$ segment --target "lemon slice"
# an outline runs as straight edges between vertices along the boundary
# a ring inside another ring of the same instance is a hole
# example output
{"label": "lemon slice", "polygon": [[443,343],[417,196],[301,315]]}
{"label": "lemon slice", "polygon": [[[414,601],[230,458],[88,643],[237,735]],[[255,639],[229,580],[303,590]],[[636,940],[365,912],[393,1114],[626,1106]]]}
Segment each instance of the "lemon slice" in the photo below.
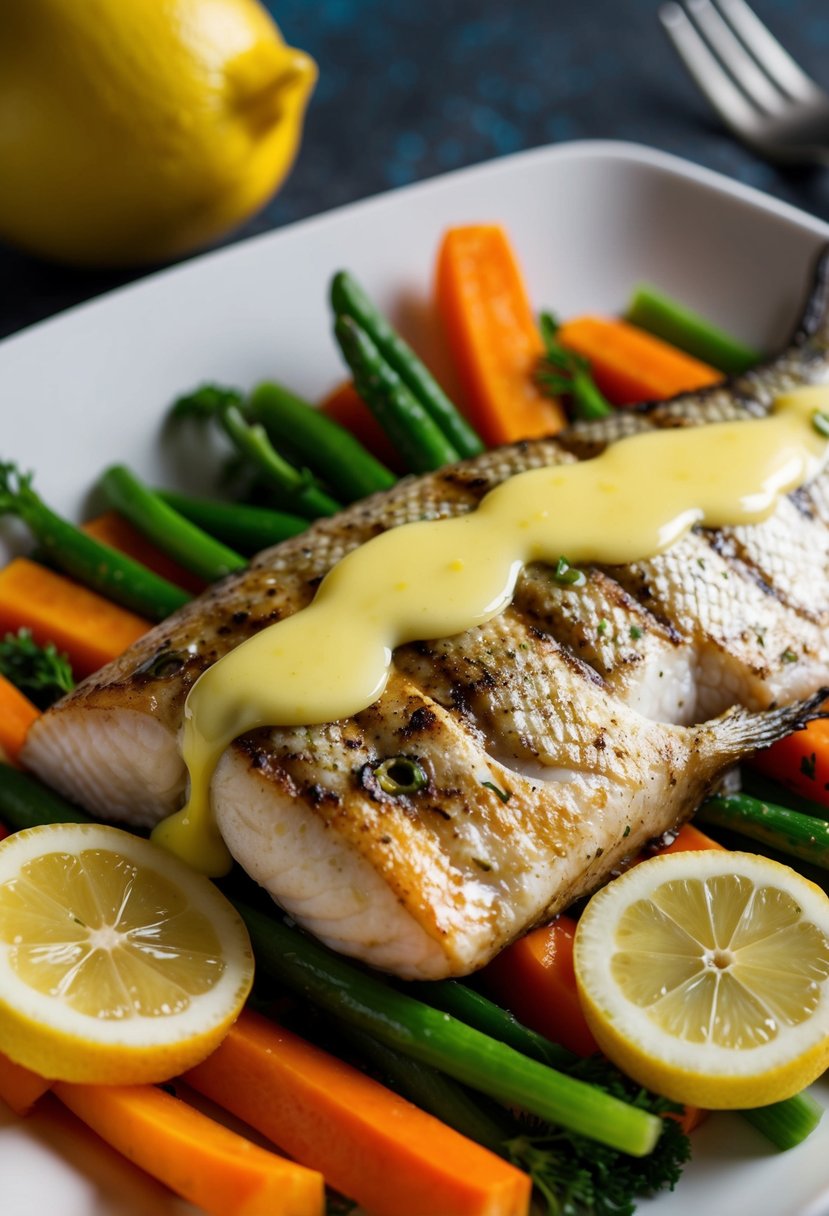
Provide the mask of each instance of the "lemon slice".
{"label": "lemon slice", "polygon": [[210,882],[149,842],[117,829],[98,825],[51,824],[18,832],[0,843],[0,1046],[15,1061],[51,1079],[107,1084],[152,1082],[167,1079],[198,1063],[216,1047],[239,1012],[250,989],[254,971],[246,927],[230,904]]}
{"label": "lemon slice", "polygon": [[574,958],[579,994],[590,1029],[605,1054],[634,1080],[676,1101],[712,1109],[743,1108],[768,1104],[791,1096],[813,1081],[829,1065],[829,900],[819,888],[788,867],[755,854],[713,851],[666,855],[643,862],[595,894],[581,919],[575,936]]}

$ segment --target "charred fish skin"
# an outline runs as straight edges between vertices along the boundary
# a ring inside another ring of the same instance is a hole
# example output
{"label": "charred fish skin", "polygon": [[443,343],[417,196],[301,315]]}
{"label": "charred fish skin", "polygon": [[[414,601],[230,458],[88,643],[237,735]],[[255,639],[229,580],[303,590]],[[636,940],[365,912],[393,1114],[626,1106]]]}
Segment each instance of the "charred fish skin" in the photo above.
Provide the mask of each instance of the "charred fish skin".
{"label": "charred fish skin", "polygon": [[[351,719],[305,730],[258,730],[229,747],[215,774],[212,795],[218,823],[233,854],[291,914],[333,946],[400,975],[426,978],[472,971],[514,937],[601,883],[629,852],[686,818],[711,784],[743,753],[770,742],[812,711],[811,704],[767,713],[768,707],[805,699],[829,681],[829,494],[826,477],[792,497],[765,526],[695,532],[658,559],[629,566],[589,570],[583,588],[561,588],[544,565],[525,569],[510,609],[488,624],[449,639],[399,648],[388,689],[377,703]],[[186,697],[199,673],[253,633],[307,605],[324,575],[342,556],[381,531],[415,519],[453,517],[475,508],[488,491],[515,472],[590,457],[625,432],[761,416],[779,392],[829,378],[826,256],[795,344],[762,368],[718,387],[573,428],[561,436],[499,449],[426,477],[410,478],[256,557],[247,570],[216,584],[45,714],[30,734],[23,758],[41,777],[95,813],[149,826],[179,806],[186,782],[178,742]],[[416,755],[430,779],[415,795],[391,798],[370,777],[379,763],[395,755]]]}

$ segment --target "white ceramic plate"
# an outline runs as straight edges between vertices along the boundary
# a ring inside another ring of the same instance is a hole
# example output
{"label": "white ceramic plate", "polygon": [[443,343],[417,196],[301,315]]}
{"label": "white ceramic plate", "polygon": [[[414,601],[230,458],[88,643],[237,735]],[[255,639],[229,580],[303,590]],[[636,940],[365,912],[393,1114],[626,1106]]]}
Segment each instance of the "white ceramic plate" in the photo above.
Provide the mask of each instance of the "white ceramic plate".
{"label": "white ceramic plate", "polygon": [[[344,376],[331,337],[326,295],[330,274],[342,265],[351,268],[439,370],[444,358],[431,323],[430,294],[435,251],[441,233],[450,224],[497,220],[506,224],[518,250],[534,302],[566,315],[585,310],[619,310],[636,280],[649,279],[760,348],[772,349],[786,340],[799,308],[811,259],[829,227],[781,203],[667,155],[623,143],[584,143],[541,149],[424,183],[219,251],[87,304],[0,343],[0,455],[35,469],[41,493],[60,510],[78,516],[101,468],[121,459],[156,483],[204,485],[206,470],[200,452],[175,449],[160,438],[163,414],[174,395],[206,379],[244,386],[272,376],[314,400]],[[189,1211],[79,1129],[54,1106],[22,1125],[0,1106],[0,1172],[3,1216],[135,1216]],[[675,1193],[641,1205],[664,1216],[745,1213],[755,1216],[822,1216],[829,1211],[829,1116],[806,1145],[779,1156],[735,1116],[716,1116],[694,1135],[695,1158]],[[0,534],[0,559],[19,543],[13,528]],[[815,1091],[829,1104],[826,1080]]]}

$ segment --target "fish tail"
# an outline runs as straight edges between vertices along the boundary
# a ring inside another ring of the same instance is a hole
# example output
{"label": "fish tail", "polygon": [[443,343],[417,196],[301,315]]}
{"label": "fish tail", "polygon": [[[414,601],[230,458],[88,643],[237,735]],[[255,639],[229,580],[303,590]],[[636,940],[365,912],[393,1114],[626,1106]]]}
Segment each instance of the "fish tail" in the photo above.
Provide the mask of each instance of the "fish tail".
{"label": "fish tail", "polygon": [[829,688],[823,687],[807,699],[796,702],[790,705],[757,712],[738,707],[732,708],[720,717],[705,724],[702,728],[714,750],[723,761],[738,760],[749,752],[765,749],[792,732],[803,729],[810,721],[829,716],[827,701],[829,697]]}

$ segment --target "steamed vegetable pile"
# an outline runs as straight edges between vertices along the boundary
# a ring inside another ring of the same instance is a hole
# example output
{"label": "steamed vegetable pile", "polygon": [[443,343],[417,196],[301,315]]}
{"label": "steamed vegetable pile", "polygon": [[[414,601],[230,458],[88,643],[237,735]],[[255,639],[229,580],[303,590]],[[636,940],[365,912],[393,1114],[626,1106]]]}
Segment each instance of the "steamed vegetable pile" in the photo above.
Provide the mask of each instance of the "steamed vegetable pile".
{"label": "steamed vegetable pile", "polygon": [[[0,1055],[0,1096],[22,1114],[48,1089],[113,1145],[208,1212],[317,1213],[322,1202],[322,1180],[377,1216],[421,1211],[526,1213],[531,1191],[550,1216],[606,1216],[634,1211],[635,1197],[673,1186],[691,1149],[687,1134],[702,1115],[634,1085],[599,1054],[579,1005],[571,958],[575,922],[566,915],[509,947],[473,983],[395,984],[337,956],[297,929],[241,873],[221,884],[247,925],[257,962],[256,1003],[268,1016],[245,1012],[216,1052],[186,1075],[187,1083],[267,1136],[300,1164],[256,1148],[159,1088],[52,1084]],[[34,557],[15,557],[0,574],[0,747],[0,820],[12,833],[38,824],[87,822],[89,818],[20,769],[18,758],[28,728],[40,711],[213,581],[242,568],[253,553],[303,531],[311,521],[394,484],[398,475],[430,472],[496,444],[551,434],[569,419],[598,419],[623,406],[701,387],[753,364],[757,355],[648,286],[637,288],[625,319],[534,317],[507,237],[498,227],[476,226],[447,232],[438,259],[437,306],[464,392],[461,412],[349,273],[338,273],[331,284],[333,330],[351,377],[317,409],[280,384],[265,382],[248,391],[203,385],[174,403],[170,425],[214,427],[226,443],[233,482],[243,500],[199,499],[146,485],[124,465],[106,469],[98,485],[109,511],[79,528],[60,518],[41,499],[29,474],[0,464],[0,512],[22,519],[34,537]],[[810,876],[829,868],[829,724],[819,721],[769,750],[741,793],[709,798],[698,821],[796,860]],[[822,1112],[810,1097],[802,1095],[744,1113],[777,1149],[793,1147],[813,1130]],[[654,842],[654,852],[721,848],[716,841],[687,826],[675,840]],[[556,577],[577,589],[580,574],[563,561]]]}

